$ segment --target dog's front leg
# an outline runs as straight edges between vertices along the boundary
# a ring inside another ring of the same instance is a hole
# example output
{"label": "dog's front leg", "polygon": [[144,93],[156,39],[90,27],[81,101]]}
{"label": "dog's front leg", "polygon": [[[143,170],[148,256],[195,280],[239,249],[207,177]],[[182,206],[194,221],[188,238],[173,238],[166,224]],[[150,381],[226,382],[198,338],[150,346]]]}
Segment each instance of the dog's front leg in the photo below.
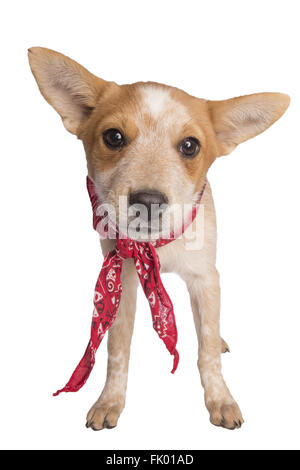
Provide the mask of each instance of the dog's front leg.
{"label": "dog's front leg", "polygon": [[[104,428],[112,428],[116,426],[119,417],[125,405],[130,347],[135,315],[137,284],[138,280],[135,267],[132,260],[126,260],[123,262],[122,275],[122,295],[118,313],[116,319],[108,333],[108,361],[106,382],[103,390],[100,396],[87,415],[87,427],[91,427],[94,430],[100,430]],[[107,251],[103,246],[104,253]]]}
{"label": "dog's front leg", "polygon": [[231,395],[223,378],[221,371],[221,362],[222,342],[219,331],[220,292],[219,283],[219,276],[216,269],[212,269],[204,277],[197,277],[192,280],[188,284],[192,307],[198,339],[199,348],[198,353],[198,364],[201,380],[205,393],[205,400],[206,406],[210,414],[210,421],[215,425],[231,429],[239,428],[243,422],[243,419],[239,408]]}

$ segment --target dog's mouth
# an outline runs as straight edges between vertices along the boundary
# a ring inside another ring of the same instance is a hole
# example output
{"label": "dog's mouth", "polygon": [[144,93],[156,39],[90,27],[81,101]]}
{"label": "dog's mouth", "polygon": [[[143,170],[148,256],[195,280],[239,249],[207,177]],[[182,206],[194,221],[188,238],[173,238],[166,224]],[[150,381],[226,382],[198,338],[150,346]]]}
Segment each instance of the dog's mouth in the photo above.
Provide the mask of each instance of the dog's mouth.
{"label": "dog's mouth", "polygon": [[166,231],[169,232],[169,221],[166,221],[169,206],[166,204],[153,204],[149,205],[141,204],[133,204],[128,207],[127,220],[120,220],[119,225],[121,229],[126,226],[128,235],[129,238],[139,240],[141,239],[148,240],[160,238]]}
{"label": "dog's mouth", "polygon": [[[107,209],[108,215],[102,223],[103,230],[98,230],[104,237],[115,238],[116,233],[115,228],[120,235],[134,240],[147,241],[173,238],[174,234],[181,230],[185,220],[191,215],[195,201],[195,194],[179,194],[179,191],[167,192],[162,191],[161,188],[154,187],[143,189],[138,188],[130,189],[131,184],[127,184],[122,187],[112,188],[105,187],[105,190],[98,190],[98,198]],[[107,236],[106,229],[106,225],[114,228]]]}
{"label": "dog's mouth", "polygon": [[146,189],[129,192],[128,201],[128,225],[130,238],[138,239],[142,237],[151,238],[157,238],[161,233],[165,224],[163,218],[163,214],[168,210],[168,198],[166,194],[155,189],[150,189]]}
{"label": "dog's mouth", "polygon": [[[187,204],[177,203],[169,204],[155,204],[148,206],[140,204],[134,204],[130,205],[128,200],[126,199],[117,204],[110,204],[107,219],[102,222],[103,226],[111,226],[117,228],[118,233],[123,237],[139,241],[148,241],[162,239],[168,239],[173,237],[191,217],[194,205],[193,203]],[[112,238],[115,238],[115,231],[112,231]]]}
{"label": "dog's mouth", "polygon": [[[175,233],[182,228],[184,222],[192,213],[194,202],[188,203],[181,201],[171,200],[163,193],[151,190],[134,192],[127,195],[120,195],[110,199],[106,204],[108,216],[106,220],[109,226],[115,227],[120,235],[125,238],[140,241],[147,241],[172,238]],[[115,232],[112,230],[112,238],[115,238]],[[104,227],[107,225],[103,222]]]}
{"label": "dog's mouth", "polygon": [[[191,199],[191,202],[186,202],[172,196],[169,201],[166,196],[157,198],[157,192],[151,194],[152,199],[151,204],[146,200],[144,205],[140,200],[136,202],[130,195],[121,195],[109,194],[105,203],[101,204],[101,208],[105,207],[106,216],[102,208],[100,213],[105,216],[99,225],[97,230],[103,237],[115,239],[117,232],[123,238],[128,238],[138,241],[152,241],[160,239],[167,239],[174,238],[183,228],[191,223],[190,219],[195,212],[196,202],[199,197],[199,193],[195,193]],[[147,192],[145,197],[150,196]]]}

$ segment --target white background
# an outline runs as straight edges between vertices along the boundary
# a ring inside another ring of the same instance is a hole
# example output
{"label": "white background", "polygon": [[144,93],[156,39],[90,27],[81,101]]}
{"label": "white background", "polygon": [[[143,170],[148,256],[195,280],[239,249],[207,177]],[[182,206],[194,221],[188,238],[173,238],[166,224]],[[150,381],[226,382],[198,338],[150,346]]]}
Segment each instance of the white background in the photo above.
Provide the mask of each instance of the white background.
{"label": "white background", "polygon": [[[1,209],[1,378],[0,443],[4,449],[299,449],[299,333],[300,329],[299,274],[299,156],[299,109],[300,94],[299,45],[300,39],[298,1],[166,1],[31,1],[11,1],[1,8],[1,169],[0,173]],[[291,106],[281,120],[262,135],[242,145],[231,155],[218,160],[209,173],[216,204],[218,223],[218,268],[221,274],[222,292],[221,332],[232,351],[223,357],[224,376],[244,415],[245,423],[240,430],[230,431],[212,426],[209,422],[197,369],[197,345],[187,292],[182,281],[174,275],[164,275],[164,282],[174,303],[179,332],[180,365],[174,377],[170,373],[172,359],[153,330],[148,305],[140,290],[130,366],[127,404],[116,429],[96,433],[84,427],[86,413],[101,392],[106,372],[106,341],[99,348],[95,368],[85,387],[77,393],[52,398],[51,393],[65,384],[85,349],[89,335],[94,285],[102,262],[97,236],[93,229],[90,204],[85,187],[86,165],[81,143],[65,131],[58,116],[41,97],[28,67],[26,49],[31,46],[49,47],[70,56],[103,78],[121,83],[152,80],[180,87],[199,97],[219,99],[262,91],[286,92],[292,96]]]}

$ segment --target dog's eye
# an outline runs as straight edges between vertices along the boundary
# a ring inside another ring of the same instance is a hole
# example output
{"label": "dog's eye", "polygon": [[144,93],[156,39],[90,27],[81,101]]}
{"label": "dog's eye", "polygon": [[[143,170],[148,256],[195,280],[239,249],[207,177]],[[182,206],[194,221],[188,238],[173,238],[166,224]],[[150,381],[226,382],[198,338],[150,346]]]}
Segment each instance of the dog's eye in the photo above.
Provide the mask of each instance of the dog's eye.
{"label": "dog's eye", "polygon": [[179,142],[178,146],[178,150],[184,157],[188,158],[192,158],[196,156],[199,153],[200,149],[200,143],[197,138],[192,137],[188,137]]}
{"label": "dog's eye", "polygon": [[103,134],[103,140],[105,144],[108,148],[117,150],[122,148],[124,146],[126,142],[125,138],[121,132],[117,129],[107,129]]}

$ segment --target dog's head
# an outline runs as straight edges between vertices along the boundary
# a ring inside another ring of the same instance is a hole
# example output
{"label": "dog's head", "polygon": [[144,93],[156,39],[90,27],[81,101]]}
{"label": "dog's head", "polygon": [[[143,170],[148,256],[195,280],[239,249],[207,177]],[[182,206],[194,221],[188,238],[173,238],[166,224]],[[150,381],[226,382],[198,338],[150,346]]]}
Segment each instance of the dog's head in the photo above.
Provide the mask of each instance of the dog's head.
{"label": "dog's head", "polygon": [[[86,153],[89,176],[94,180],[101,200],[115,208],[119,223],[122,227],[120,207],[120,196],[127,207],[137,206],[140,211],[142,205],[148,209],[153,205],[152,218],[148,225],[149,211],[141,217],[147,222],[146,233],[153,222],[161,218],[162,209],[174,226],[181,221],[182,212],[177,209],[193,203],[202,187],[209,167],[218,156],[228,154],[240,143],[261,133],[274,123],[285,111],[289,104],[289,96],[278,93],[261,93],[220,101],[210,101],[193,97],[178,89],[151,82],[119,86],[113,82],[108,82],[93,75],[80,65],[62,54],[43,48],[30,48],[29,53],[30,66],[43,96],[60,115],[66,129],[82,140]],[[166,229],[162,224],[155,225],[158,233]]]}

